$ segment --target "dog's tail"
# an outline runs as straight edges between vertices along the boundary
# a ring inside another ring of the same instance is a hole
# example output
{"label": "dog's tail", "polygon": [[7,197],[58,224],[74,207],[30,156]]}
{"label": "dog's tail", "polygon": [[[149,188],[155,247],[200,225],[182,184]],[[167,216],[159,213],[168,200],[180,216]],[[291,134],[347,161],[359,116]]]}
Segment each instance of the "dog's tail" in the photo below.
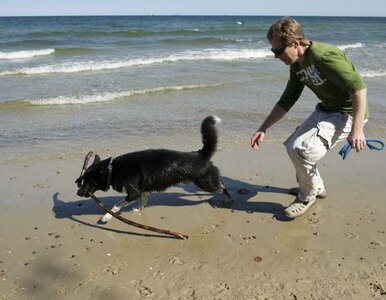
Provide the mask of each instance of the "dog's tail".
{"label": "dog's tail", "polygon": [[200,156],[206,160],[208,160],[212,157],[215,152],[217,148],[218,137],[217,136],[217,131],[215,125],[216,124],[221,122],[220,118],[216,116],[207,116],[203,121],[201,125],[201,131],[202,137],[203,147],[199,152]]}

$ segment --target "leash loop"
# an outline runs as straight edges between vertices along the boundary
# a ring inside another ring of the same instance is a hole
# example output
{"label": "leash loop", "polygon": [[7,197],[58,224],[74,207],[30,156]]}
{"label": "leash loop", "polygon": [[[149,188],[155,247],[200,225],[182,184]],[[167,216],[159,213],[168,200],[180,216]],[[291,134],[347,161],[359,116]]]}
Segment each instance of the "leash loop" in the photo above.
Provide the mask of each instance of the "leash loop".
{"label": "leash loop", "polygon": [[[376,139],[367,139],[366,137],[366,144],[370,150],[374,150],[383,151],[384,149],[384,143],[382,140]],[[341,155],[342,159],[345,159],[348,155],[351,149],[353,148],[351,144],[350,143],[346,143],[339,152],[339,155]],[[379,146],[373,145],[375,144],[379,144]]]}

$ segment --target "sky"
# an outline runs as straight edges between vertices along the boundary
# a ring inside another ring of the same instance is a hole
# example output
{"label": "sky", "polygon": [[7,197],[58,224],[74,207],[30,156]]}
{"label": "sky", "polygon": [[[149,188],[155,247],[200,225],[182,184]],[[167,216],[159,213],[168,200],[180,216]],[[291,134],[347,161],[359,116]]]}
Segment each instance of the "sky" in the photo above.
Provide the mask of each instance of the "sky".
{"label": "sky", "polygon": [[293,1],[289,0],[135,0],[23,0],[1,0],[0,12],[0,16],[20,16],[73,15],[147,15],[151,14],[156,15],[265,15],[288,16],[377,16],[386,17],[386,0],[297,0]]}

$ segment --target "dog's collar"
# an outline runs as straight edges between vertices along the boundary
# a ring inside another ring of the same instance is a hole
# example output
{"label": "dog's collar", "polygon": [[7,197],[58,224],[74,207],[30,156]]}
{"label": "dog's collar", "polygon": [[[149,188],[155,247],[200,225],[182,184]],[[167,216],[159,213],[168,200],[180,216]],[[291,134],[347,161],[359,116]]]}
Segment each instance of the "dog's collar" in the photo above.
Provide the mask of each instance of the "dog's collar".
{"label": "dog's collar", "polygon": [[106,187],[109,188],[111,186],[112,182],[112,167],[113,159],[111,156],[110,161],[107,167],[108,170],[107,183]]}

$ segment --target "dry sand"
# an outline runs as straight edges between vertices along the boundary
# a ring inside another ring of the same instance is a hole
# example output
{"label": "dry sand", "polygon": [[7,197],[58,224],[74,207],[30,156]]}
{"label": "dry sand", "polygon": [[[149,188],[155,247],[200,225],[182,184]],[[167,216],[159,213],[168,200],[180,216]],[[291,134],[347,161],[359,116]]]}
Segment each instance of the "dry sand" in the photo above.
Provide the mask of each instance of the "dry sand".
{"label": "dry sand", "polygon": [[[319,165],[328,190],[328,198],[319,201],[306,215],[295,220],[287,220],[281,212],[294,198],[286,193],[295,183],[293,169],[283,147],[277,144],[265,144],[261,150],[254,152],[245,145],[234,145],[221,148],[213,160],[221,170],[225,182],[235,202],[231,208],[213,207],[206,200],[221,201],[221,195],[212,195],[199,191],[192,185],[183,185],[169,189],[165,193],[151,195],[148,207],[139,214],[128,208],[122,215],[137,222],[184,233],[191,237],[187,240],[180,240],[129,226],[115,219],[103,226],[96,223],[104,212],[92,200],[77,198],[74,180],[78,177],[84,155],[1,163],[1,181],[2,199],[0,205],[0,299],[264,299],[386,299],[386,190],[385,153],[366,149],[358,154],[352,152],[344,162],[336,152],[340,149],[332,150]],[[96,193],[109,206],[121,199],[121,195],[112,191]],[[122,154],[113,149],[110,154],[115,155]]]}

